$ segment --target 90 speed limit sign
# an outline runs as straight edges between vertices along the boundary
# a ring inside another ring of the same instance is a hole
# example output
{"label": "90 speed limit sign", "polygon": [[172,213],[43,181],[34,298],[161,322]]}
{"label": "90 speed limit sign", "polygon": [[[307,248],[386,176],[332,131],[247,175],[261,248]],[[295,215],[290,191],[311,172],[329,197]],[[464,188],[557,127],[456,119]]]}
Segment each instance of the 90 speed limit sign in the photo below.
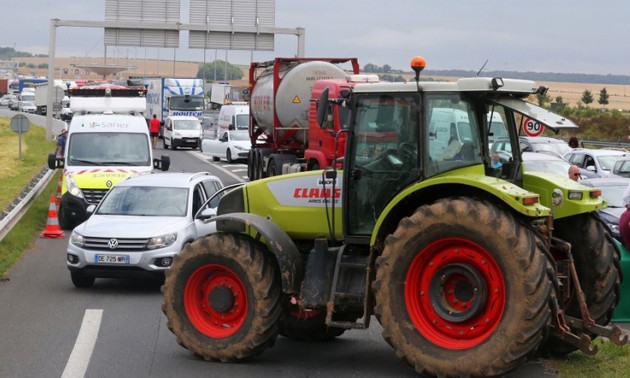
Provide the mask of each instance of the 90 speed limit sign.
{"label": "90 speed limit sign", "polygon": [[535,137],[539,136],[543,133],[544,129],[544,125],[534,120],[529,118],[525,118],[523,122],[523,130],[526,135],[531,137]]}

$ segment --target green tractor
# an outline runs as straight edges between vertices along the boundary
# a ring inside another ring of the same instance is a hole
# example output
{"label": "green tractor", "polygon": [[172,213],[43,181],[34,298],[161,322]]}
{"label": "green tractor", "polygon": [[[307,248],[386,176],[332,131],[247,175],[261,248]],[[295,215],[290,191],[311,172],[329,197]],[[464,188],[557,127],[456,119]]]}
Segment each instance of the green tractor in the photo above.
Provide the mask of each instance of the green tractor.
{"label": "green tractor", "polygon": [[416,80],[408,83],[359,84],[342,92],[341,98],[329,98],[326,89],[314,101],[318,101],[317,121],[325,128],[330,118],[349,113],[343,170],[303,172],[249,182],[224,193],[216,215],[202,211],[199,216],[217,224],[217,232],[195,240],[176,256],[163,284],[163,310],[180,345],[206,360],[227,362],[248,359],[272,346],[278,334],[302,340],[327,340],[338,336],[348,329],[367,329],[374,314],[383,327],[383,337],[417,372],[443,376],[477,376],[505,374],[541,351],[562,355],[578,349],[590,354],[597,352],[590,340],[601,335],[622,346],[628,341],[619,328],[609,324],[620,297],[621,273],[618,249],[605,225],[598,218],[595,211],[605,206],[599,190],[583,186],[565,177],[539,172],[524,172],[520,153],[515,153],[498,168],[493,166],[489,152],[497,116],[515,151],[519,151],[518,135],[524,123],[534,121],[551,128],[576,126],[570,121],[525,101],[528,97],[545,91],[532,81],[474,77],[451,82],[423,82],[418,79],[425,61],[413,58]]}

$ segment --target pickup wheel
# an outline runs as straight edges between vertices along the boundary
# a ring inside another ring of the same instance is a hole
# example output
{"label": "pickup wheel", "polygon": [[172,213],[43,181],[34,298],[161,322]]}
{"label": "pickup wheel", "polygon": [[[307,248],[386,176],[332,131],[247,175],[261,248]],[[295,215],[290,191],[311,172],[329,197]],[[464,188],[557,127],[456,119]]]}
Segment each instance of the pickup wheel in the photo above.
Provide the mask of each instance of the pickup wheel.
{"label": "pickup wheel", "polygon": [[71,274],[71,279],[74,286],[78,288],[86,288],[94,286],[95,278],[94,276],[89,276],[85,274],[81,271],[74,270],[70,272]]}
{"label": "pickup wheel", "polygon": [[429,205],[420,206],[412,215],[401,220],[395,232],[386,238],[383,252],[376,262],[376,278],[374,283],[375,313],[383,328],[383,337],[396,351],[396,355],[408,362],[419,373],[443,376],[491,376],[504,374],[532,356],[545,337],[550,321],[550,297],[554,288],[547,272],[552,266],[537,244],[537,236],[510,213],[482,200],[470,198],[446,198]]}
{"label": "pickup wheel", "polygon": [[[571,249],[580,284],[585,296],[587,306],[591,316],[598,325],[606,325],[611,321],[614,310],[620,299],[621,281],[621,274],[620,256],[613,241],[612,236],[598,219],[596,214],[590,213],[559,219],[554,222],[554,236],[571,243]],[[543,352],[552,355],[565,355],[578,349],[552,335],[543,347]],[[568,293],[566,303],[561,303],[566,315],[581,319],[581,312],[576,293],[572,290]],[[574,284],[568,287],[575,288]],[[593,338],[597,335],[589,335]]]}
{"label": "pickup wheel", "polygon": [[163,298],[162,309],[168,320],[168,329],[175,334],[180,345],[206,360],[226,362],[242,360],[258,355],[273,345],[277,336],[280,319],[282,315],[280,275],[277,271],[272,259],[262,246],[251,239],[237,235],[223,233],[206,236],[188,244],[180,254],[175,255],[172,267],[166,271],[166,279],[162,288]]}

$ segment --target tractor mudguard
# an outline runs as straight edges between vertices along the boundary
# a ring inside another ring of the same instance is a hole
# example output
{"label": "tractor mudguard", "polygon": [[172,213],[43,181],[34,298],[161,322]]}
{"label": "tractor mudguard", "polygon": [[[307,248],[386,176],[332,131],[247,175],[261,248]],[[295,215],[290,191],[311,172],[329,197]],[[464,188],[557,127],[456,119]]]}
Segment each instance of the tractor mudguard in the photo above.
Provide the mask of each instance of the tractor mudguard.
{"label": "tractor mudguard", "polygon": [[430,178],[412,185],[403,190],[392,199],[379,216],[372,234],[371,245],[375,244],[381,229],[388,221],[390,212],[399,206],[409,206],[404,203],[412,196],[418,198],[422,203],[423,193],[434,191],[441,193],[451,193],[455,195],[469,196],[472,191],[483,192],[487,193],[515,211],[531,218],[544,218],[550,214],[550,209],[539,202],[539,194],[524,189],[516,185],[504,180],[476,173],[470,169],[462,169],[458,171]]}
{"label": "tractor mudguard", "polygon": [[228,221],[241,223],[244,226],[248,226],[254,229],[255,232],[249,231],[245,228],[245,232],[258,240],[261,235],[264,239],[263,243],[268,246],[274,255],[279,266],[279,272],[281,272],[281,279],[283,292],[290,295],[298,293],[301,284],[304,277],[304,261],[292,239],[280,228],[272,222],[261,216],[249,213],[230,213],[208,219],[206,222],[215,222]]}

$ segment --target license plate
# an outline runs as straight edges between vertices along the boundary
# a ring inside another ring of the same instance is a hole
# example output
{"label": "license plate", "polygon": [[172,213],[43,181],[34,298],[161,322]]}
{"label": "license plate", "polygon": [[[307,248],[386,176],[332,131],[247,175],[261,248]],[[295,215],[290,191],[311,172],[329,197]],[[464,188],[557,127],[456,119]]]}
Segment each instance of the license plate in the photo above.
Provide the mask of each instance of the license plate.
{"label": "license plate", "polygon": [[196,139],[187,139],[186,142],[191,143],[195,143],[196,141]]}
{"label": "license plate", "polygon": [[112,255],[103,254],[99,255],[95,255],[95,263],[101,263],[122,264],[129,264],[129,256],[125,255]]}

